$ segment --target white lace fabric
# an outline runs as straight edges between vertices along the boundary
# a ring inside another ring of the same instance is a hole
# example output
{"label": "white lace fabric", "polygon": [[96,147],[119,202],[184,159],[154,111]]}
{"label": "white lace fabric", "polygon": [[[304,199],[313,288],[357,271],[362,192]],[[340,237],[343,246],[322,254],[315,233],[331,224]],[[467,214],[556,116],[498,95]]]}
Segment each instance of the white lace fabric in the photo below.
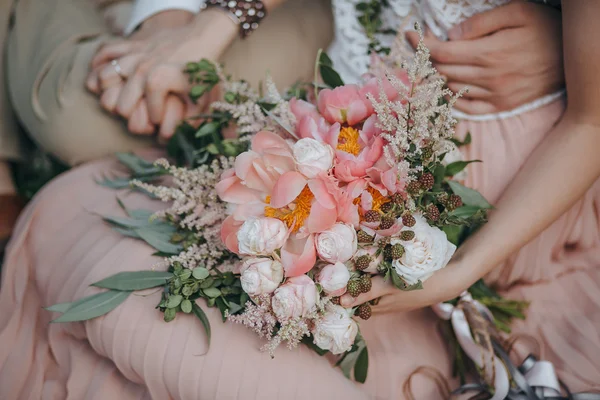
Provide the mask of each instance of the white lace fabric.
{"label": "white lace fabric", "polygon": [[[450,28],[474,15],[508,3],[511,0],[389,0],[389,7],[382,12],[383,27],[397,30],[403,32],[412,29],[413,23],[417,21],[426,26],[440,39],[447,40],[447,33]],[[363,74],[367,72],[370,59],[368,53],[369,40],[358,20],[356,5],[365,0],[332,0],[335,25],[335,38],[328,52],[342,78],[346,83],[359,82]],[[530,111],[548,104],[564,95],[564,90],[543,97],[522,105],[512,110],[499,113],[474,115],[462,113],[456,110],[455,114],[456,118],[480,121],[509,118]],[[379,35],[378,38],[384,46],[392,47],[394,39],[393,35]]]}

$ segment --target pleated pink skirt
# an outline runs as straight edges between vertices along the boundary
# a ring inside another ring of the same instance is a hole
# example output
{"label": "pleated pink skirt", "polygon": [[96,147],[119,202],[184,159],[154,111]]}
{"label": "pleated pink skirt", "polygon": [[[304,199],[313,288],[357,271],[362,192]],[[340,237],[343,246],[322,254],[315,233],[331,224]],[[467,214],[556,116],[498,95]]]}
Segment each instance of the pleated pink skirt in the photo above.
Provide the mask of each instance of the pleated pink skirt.
{"label": "pleated pink skirt", "polygon": [[[241,326],[221,322],[220,314],[214,308],[207,311],[212,327],[212,340],[210,348],[199,321],[193,316],[180,316],[171,323],[163,322],[161,313],[154,309],[161,295],[153,290],[130,297],[109,315],[83,323],[49,324],[57,315],[43,310],[42,306],[71,301],[97,291],[89,284],[120,271],[146,270],[159,261],[144,243],[121,235],[102,222],[100,215],[124,215],[115,200],[118,195],[129,208],[159,209],[162,205],[140,194],[103,188],[94,181],[121,168],[113,158],[78,167],[61,176],[42,190],[22,215],[3,266],[0,299],[0,399],[162,399],[210,400],[215,399],[344,399],[401,399],[404,380],[419,366],[432,366],[451,377],[451,358],[434,314],[428,309],[392,315],[377,315],[361,325],[370,350],[369,378],[363,386],[347,380],[330,362],[304,347],[293,351],[281,348],[274,359],[259,351],[261,340]],[[543,346],[543,357],[555,363],[561,378],[575,391],[593,389],[600,381],[600,227],[598,218],[600,189],[597,183],[584,198],[547,230],[487,277],[509,296],[531,300],[528,319],[515,325],[515,331],[533,335]],[[479,189],[491,202],[496,200],[526,159],[562,115],[564,104],[559,100],[547,106],[507,120],[460,123],[458,133],[461,137],[470,132],[474,141],[465,150],[466,159],[482,159],[485,163],[469,165],[467,184]],[[416,399],[441,399],[432,382],[417,376],[412,384]],[[159,154],[147,154],[151,160]]]}

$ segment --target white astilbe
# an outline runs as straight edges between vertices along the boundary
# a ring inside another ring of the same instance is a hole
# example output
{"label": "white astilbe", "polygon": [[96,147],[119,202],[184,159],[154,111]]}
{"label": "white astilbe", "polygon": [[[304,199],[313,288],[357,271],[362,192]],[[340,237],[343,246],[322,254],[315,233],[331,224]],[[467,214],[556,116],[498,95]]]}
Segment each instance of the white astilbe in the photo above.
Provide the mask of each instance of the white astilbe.
{"label": "white astilbe", "polygon": [[[411,61],[402,63],[403,68],[407,71],[409,84],[408,86],[393,74],[385,74],[392,86],[399,94],[398,98],[393,101],[388,100],[381,84],[378,97],[367,95],[372,103],[378,118],[377,126],[383,131],[382,136],[387,142],[384,151],[385,158],[390,166],[394,166],[403,160],[409,159],[421,155],[424,148],[430,148],[434,156],[439,156],[448,150],[448,140],[454,136],[454,128],[457,122],[451,115],[452,106],[462,93],[455,94],[445,87],[445,81],[437,72],[431,63],[429,51],[423,42],[421,31],[417,24],[416,28],[421,36],[421,40]],[[409,170],[410,175],[415,175],[422,171],[422,166],[418,165]]]}
{"label": "white astilbe", "polygon": [[258,102],[262,102],[272,104],[276,106],[269,112],[282,123],[292,128],[295,126],[295,118],[290,109],[289,103],[282,98],[270,76],[266,78],[266,86],[267,92],[265,98],[261,99],[259,94],[245,81],[232,81],[223,76],[219,69],[218,73],[223,83],[223,92],[234,94],[238,101],[231,103],[223,101],[215,102],[211,104],[212,109],[216,111],[228,112],[234,120],[237,127],[239,138],[246,138],[262,130],[276,131],[285,137],[288,134],[273,119],[268,117]]}
{"label": "white astilbe", "polygon": [[204,165],[194,169],[181,168],[173,166],[163,159],[157,160],[156,164],[168,170],[173,178],[172,186],[158,186],[133,180],[132,184],[149,192],[162,201],[172,203],[169,207],[154,214],[152,218],[160,218],[171,217],[183,230],[197,232],[197,241],[185,249],[181,254],[164,259],[166,265],[174,265],[178,263],[187,268],[193,269],[199,266],[210,268],[227,264],[234,257],[226,248],[220,239],[220,228],[226,216],[227,205],[218,198],[215,188],[223,172],[233,166],[233,159],[223,158],[215,160],[209,165]]}

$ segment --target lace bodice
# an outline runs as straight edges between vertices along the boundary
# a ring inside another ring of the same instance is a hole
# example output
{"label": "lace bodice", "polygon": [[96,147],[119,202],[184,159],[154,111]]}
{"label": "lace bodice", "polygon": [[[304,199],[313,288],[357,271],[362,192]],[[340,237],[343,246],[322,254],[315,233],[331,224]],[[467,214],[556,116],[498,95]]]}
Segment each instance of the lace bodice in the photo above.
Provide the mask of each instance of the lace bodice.
{"label": "lace bodice", "polygon": [[[450,28],[474,15],[508,3],[511,0],[388,0],[390,6],[382,12],[383,28],[396,30],[400,32],[412,29],[415,21],[425,25],[440,39],[447,40],[447,33]],[[366,72],[369,61],[368,49],[369,41],[357,19],[356,4],[365,0],[332,0],[335,25],[335,35],[334,40],[329,50],[329,54],[345,82],[358,82],[361,76]],[[522,106],[515,110],[493,115],[473,116],[457,113],[460,118],[480,120],[502,118],[508,117],[548,103],[559,97],[562,93],[556,93]],[[395,37],[391,35],[379,35],[378,38],[384,46],[391,47]]]}

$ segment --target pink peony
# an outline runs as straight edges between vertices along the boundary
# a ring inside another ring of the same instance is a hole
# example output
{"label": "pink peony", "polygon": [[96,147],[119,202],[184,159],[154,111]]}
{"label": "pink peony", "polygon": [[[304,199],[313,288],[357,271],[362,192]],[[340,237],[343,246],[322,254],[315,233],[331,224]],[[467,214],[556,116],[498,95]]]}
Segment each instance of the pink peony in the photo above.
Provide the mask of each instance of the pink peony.
{"label": "pink peony", "polygon": [[318,109],[322,116],[330,123],[336,123],[354,125],[366,119],[371,113],[362,96],[359,91],[359,87],[355,85],[346,85],[330,89],[324,89],[319,93],[318,102]]}
{"label": "pink peony", "polygon": [[272,307],[275,314],[279,321],[284,321],[291,318],[296,318],[305,317],[316,310],[316,304],[318,296],[318,292],[315,283],[307,275],[301,275],[289,279],[275,291],[272,300]]}
{"label": "pink peony", "polygon": [[322,173],[326,173],[333,167],[334,152],[332,147],[317,140],[310,138],[303,138],[296,142],[293,147],[293,154],[297,167],[298,171],[308,178],[314,178]]}
{"label": "pink peony", "polygon": [[333,264],[328,264],[324,267],[321,270],[317,276],[317,280],[327,295],[332,296],[340,296],[344,294],[346,290],[346,287],[350,278],[350,273],[346,265],[340,262]]}
{"label": "pink peony", "polygon": [[330,263],[345,262],[351,259],[357,248],[357,238],[355,229],[350,225],[341,223],[337,223],[329,229],[318,234],[316,240],[316,249],[321,259]]}

